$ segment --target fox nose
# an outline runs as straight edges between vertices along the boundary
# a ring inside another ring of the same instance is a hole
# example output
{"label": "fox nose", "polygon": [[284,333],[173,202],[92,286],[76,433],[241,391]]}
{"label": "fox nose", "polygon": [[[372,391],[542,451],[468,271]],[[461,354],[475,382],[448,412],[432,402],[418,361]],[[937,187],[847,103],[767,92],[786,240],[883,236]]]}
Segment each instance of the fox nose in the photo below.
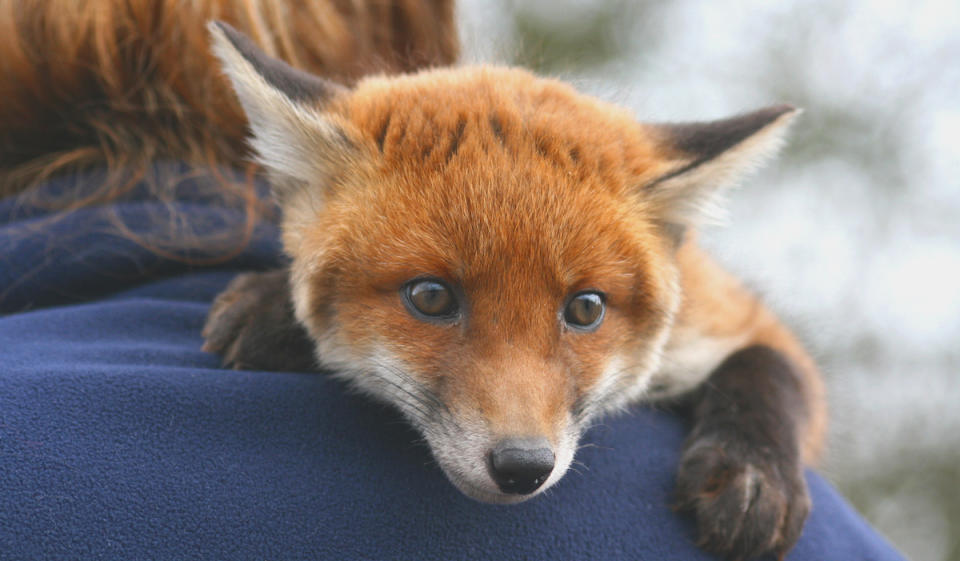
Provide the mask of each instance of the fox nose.
{"label": "fox nose", "polygon": [[555,456],[546,438],[508,438],[499,442],[489,454],[489,469],[492,477],[503,493],[524,495],[533,493],[547,480],[554,466]]}

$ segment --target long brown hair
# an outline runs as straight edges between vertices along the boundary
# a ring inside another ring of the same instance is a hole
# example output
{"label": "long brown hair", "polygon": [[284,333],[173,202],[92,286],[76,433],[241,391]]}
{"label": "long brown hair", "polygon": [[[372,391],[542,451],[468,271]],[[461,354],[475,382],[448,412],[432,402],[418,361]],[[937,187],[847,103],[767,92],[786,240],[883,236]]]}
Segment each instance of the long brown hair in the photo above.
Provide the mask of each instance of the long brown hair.
{"label": "long brown hair", "polygon": [[[17,0],[0,0],[0,197],[19,196],[58,213],[117,199],[144,181],[153,162],[170,159],[212,170],[225,166],[244,168],[251,179],[257,171],[247,160],[245,117],[209,51],[206,22],[212,18],[227,21],[253,38],[265,51],[302,69],[348,84],[369,73],[394,73],[453,63],[459,51],[451,0]],[[216,177],[217,191],[224,205],[242,208],[247,217],[243,233],[226,235],[239,248],[266,210],[254,194],[252,180],[238,182]],[[31,197],[31,187],[56,175],[92,167],[106,168],[106,180],[96,189]],[[153,179],[150,188],[159,201],[174,198],[176,181]],[[152,243],[160,252],[167,243]],[[169,244],[174,249],[184,241],[175,240]],[[210,240],[196,240],[197,244],[211,244]]]}

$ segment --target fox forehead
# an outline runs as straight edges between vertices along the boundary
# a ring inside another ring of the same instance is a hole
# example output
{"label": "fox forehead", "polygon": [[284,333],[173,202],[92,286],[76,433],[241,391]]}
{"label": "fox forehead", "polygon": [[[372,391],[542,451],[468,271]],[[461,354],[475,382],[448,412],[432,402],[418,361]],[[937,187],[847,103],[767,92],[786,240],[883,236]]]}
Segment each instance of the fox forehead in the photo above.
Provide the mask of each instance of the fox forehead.
{"label": "fox forehead", "polygon": [[638,181],[659,176],[666,167],[665,144],[656,141],[652,132],[634,120],[629,111],[580,94],[564,83],[535,76],[523,69],[483,66],[433,70],[405,76],[369,78],[360,82],[352,92],[326,109],[341,114],[367,138],[373,140],[385,169],[402,170],[413,168],[418,174],[446,167],[449,174],[483,165],[526,164],[577,176],[594,176],[610,189],[634,188]]}
{"label": "fox forehead", "polygon": [[317,225],[319,237],[332,242],[331,231],[338,232],[345,260],[364,256],[372,271],[386,280],[392,271],[402,274],[412,267],[467,283],[506,276],[519,281],[526,275],[536,273],[541,282],[565,289],[602,280],[616,284],[610,277],[632,277],[636,266],[651,259],[648,254],[658,249],[658,239],[649,224],[637,219],[636,212],[613,197],[564,177],[548,177],[522,168],[477,166],[473,173],[437,173],[399,174],[367,180],[373,183],[331,200]]}
{"label": "fox forehead", "polygon": [[348,237],[349,255],[365,254],[383,279],[393,270],[403,276],[411,266],[469,281],[498,271],[522,282],[526,268],[563,290],[604,279],[617,286],[630,282],[636,266],[661,250],[659,233],[644,216],[643,200],[637,196],[637,184],[662,172],[662,143],[653,142],[625,111],[581,95],[559,82],[537,78],[522,70],[482,67],[434,71],[396,78],[366,80],[327,111],[344,116],[369,146],[367,172],[345,180],[356,184],[334,189],[315,227],[318,239],[331,241],[331,230]]}

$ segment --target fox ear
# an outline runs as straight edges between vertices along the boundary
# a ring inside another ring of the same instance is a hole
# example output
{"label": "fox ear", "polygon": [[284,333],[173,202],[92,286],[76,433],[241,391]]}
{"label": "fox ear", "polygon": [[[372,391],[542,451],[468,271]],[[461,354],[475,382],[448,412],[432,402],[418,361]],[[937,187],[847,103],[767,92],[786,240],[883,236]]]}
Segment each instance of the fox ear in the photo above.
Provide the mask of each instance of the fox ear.
{"label": "fox ear", "polygon": [[271,57],[260,49],[246,36],[228,24],[212,20],[208,25],[212,38],[213,53],[219,58],[248,118],[252,133],[251,143],[259,162],[267,168],[275,194],[281,198],[293,187],[313,183],[335,172],[333,168],[347,159],[352,146],[347,134],[323,112],[322,107],[334,97],[348,91],[343,86],[294,68],[282,61]]}
{"label": "fox ear", "polygon": [[706,122],[649,125],[669,156],[668,171],[644,186],[644,195],[653,205],[657,216],[675,236],[682,237],[683,230],[717,218],[720,213],[719,200],[725,189],[777,152],[792,121],[799,111],[790,105],[779,105],[721,120]]}

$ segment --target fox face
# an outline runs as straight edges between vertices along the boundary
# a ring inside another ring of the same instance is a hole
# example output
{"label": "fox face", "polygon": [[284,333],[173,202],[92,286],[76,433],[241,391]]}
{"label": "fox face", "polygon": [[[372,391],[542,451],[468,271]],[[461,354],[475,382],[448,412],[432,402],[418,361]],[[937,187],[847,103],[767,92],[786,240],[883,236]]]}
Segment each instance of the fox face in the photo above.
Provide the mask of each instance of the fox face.
{"label": "fox face", "polygon": [[[380,162],[325,201],[321,210],[302,220],[288,240],[288,251],[293,255],[297,316],[309,329],[323,362],[366,390],[400,405],[423,432],[444,470],[467,494],[488,500],[517,500],[533,483],[518,486],[515,494],[504,493],[490,476],[497,446],[536,446],[546,475],[560,476],[570,463],[580,429],[602,400],[596,395],[612,384],[626,390],[643,384],[655,361],[677,302],[674,268],[664,258],[667,242],[653,233],[648,222],[633,217],[642,209],[625,209],[623,193],[579,167],[596,165],[588,145],[580,149],[580,161],[551,161],[526,142],[519,124],[501,116],[499,133],[482,112],[424,116],[424,108],[411,100],[381,117],[387,132],[367,129],[377,146],[367,146],[368,157]],[[403,130],[417,119],[443,139],[436,159],[411,162],[395,153],[425,154],[437,139]],[[429,121],[449,118],[449,129]],[[462,95],[480,86],[467,83]]]}
{"label": "fox face", "polygon": [[476,67],[431,70],[408,76],[367,78],[349,90],[270,58],[228,25],[211,24],[214,46],[250,120],[253,150],[266,170],[283,213],[284,248],[291,258],[291,285],[295,314],[315,345],[317,361],[365,392],[394,404],[422,432],[444,474],[465,494],[487,502],[515,502],[532,497],[560,479],[572,461],[579,436],[592,417],[641,398],[659,369],[684,296],[676,255],[688,231],[709,215],[716,194],[759,158],[773,151],[795,110],[784,105],[709,124],[658,125],[637,123],[626,111],[579,94],[567,86],[514,68]]}

